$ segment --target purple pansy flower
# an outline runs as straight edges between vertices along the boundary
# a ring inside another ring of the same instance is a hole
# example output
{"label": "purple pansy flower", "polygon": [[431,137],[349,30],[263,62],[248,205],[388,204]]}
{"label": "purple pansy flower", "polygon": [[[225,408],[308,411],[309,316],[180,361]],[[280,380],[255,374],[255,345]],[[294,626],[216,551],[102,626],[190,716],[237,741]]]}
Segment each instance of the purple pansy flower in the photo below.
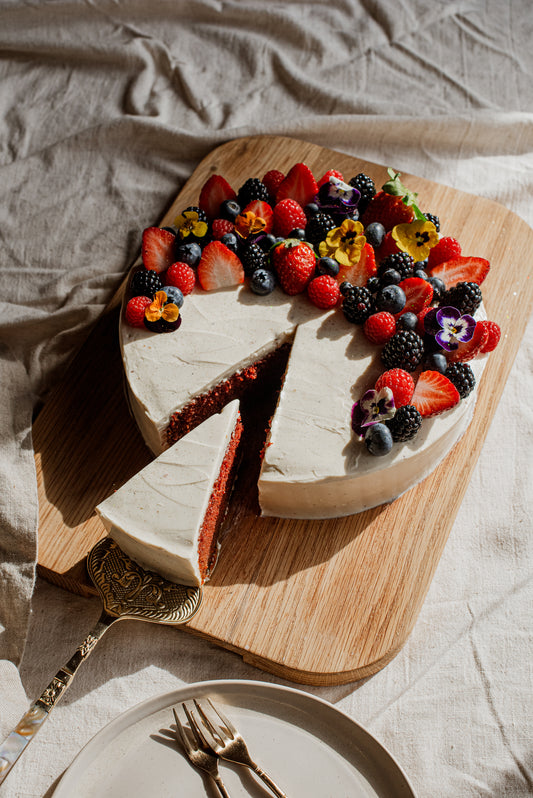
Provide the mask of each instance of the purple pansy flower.
{"label": "purple pansy flower", "polygon": [[462,315],[458,309],[450,306],[446,306],[437,310],[435,320],[438,324],[440,328],[435,336],[437,342],[441,347],[447,351],[452,351],[457,349],[460,343],[464,343],[470,340],[473,336],[476,325],[476,321],[471,315],[467,314]]}
{"label": "purple pansy flower", "polygon": [[364,433],[367,427],[391,418],[395,415],[396,409],[392,390],[387,387],[383,387],[379,392],[373,389],[367,390],[361,399],[353,405],[351,414],[352,430],[360,437],[364,437]]}
{"label": "purple pansy flower", "polygon": [[331,176],[328,181],[322,185],[315,199],[322,211],[333,211],[342,216],[352,216],[355,212],[361,196],[359,190],[351,186],[338,178]]}

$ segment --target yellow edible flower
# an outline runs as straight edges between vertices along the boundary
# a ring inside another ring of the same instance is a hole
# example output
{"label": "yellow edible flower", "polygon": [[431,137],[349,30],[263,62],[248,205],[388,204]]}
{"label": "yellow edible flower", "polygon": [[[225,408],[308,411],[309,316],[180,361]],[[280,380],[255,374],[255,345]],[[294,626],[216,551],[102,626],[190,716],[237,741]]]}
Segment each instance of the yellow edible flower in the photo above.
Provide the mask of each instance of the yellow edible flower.
{"label": "yellow edible flower", "polygon": [[360,259],[361,252],[366,242],[366,238],[363,234],[364,228],[361,222],[350,219],[346,219],[340,226],[329,231],[324,241],[320,242],[319,247],[319,253],[321,257],[331,257],[335,259],[343,266],[355,265]]}
{"label": "yellow edible flower", "polygon": [[206,222],[199,219],[199,216],[197,212],[192,210],[187,210],[177,216],[175,220],[175,226],[178,230],[179,236],[183,239],[192,234],[193,235],[198,238],[202,238],[208,233],[208,226]]}
{"label": "yellow edible flower", "polygon": [[428,256],[431,248],[435,246],[439,241],[439,237],[435,226],[432,222],[425,220],[416,220],[409,223],[396,225],[392,230],[392,235],[399,249],[406,252],[414,258],[415,262],[425,260]]}

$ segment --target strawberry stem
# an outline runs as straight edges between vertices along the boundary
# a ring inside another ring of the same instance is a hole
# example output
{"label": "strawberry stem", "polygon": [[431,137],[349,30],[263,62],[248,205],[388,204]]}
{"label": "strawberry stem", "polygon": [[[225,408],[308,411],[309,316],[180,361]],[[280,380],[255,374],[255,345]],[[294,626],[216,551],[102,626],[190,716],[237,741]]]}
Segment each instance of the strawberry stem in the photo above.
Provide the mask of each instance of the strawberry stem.
{"label": "strawberry stem", "polygon": [[382,188],[384,192],[395,196],[401,197],[403,203],[407,206],[412,208],[417,219],[421,221],[427,221],[425,216],[421,211],[416,203],[416,201],[418,194],[407,189],[400,180],[401,173],[397,172],[390,168],[387,169],[390,179],[390,180],[385,183]]}

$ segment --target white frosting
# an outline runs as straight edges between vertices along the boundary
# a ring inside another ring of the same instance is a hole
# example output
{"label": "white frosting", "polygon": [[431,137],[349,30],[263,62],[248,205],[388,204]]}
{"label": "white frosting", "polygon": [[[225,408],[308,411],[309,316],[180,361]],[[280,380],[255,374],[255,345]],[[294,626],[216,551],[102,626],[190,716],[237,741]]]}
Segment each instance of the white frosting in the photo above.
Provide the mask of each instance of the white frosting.
{"label": "white frosting", "polygon": [[169,580],[188,585],[199,585],[201,580],[198,562],[199,536],[206,510],[237,420],[239,404],[237,399],[226,406],[222,412],[212,416],[164,452],[96,508],[109,534],[127,554],[145,568],[156,571]]}
{"label": "white frosting", "polygon": [[[164,447],[164,432],[173,413],[185,407],[192,398],[206,392],[238,370],[251,364],[295,336],[286,376],[272,424],[270,437],[259,481],[259,495],[262,514],[281,517],[324,518],[353,514],[392,500],[429,474],[463,434],[472,416],[475,392],[447,413],[425,420],[414,441],[395,445],[386,457],[370,456],[364,445],[354,440],[350,424],[351,406],[375,381],[383,369],[378,348],[367,341],[360,326],[348,323],[340,310],[325,312],[314,307],[304,294],[291,298],[278,289],[266,297],[255,296],[246,284],[238,289],[212,292],[197,291],[184,299],[182,326],[173,333],[159,335],[121,324],[121,344],[132,409],[146,442],[158,454]],[[472,363],[477,380],[483,368],[483,359]]]}

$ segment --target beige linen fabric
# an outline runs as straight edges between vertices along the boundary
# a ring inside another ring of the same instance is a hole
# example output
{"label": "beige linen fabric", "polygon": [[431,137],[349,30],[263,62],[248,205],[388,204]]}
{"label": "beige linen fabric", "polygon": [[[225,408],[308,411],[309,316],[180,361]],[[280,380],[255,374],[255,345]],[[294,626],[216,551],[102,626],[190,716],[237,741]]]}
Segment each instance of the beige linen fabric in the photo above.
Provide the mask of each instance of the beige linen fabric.
{"label": "beige linen fabric", "polygon": [[[388,0],[272,3],[205,0],[114,3],[110,0],[21,3],[0,1],[0,172],[3,197],[0,207],[0,734],[4,735],[76,647],[99,614],[97,604],[38,581],[33,597],[37,508],[30,419],[104,307],[137,252],[142,228],[158,220],[201,158],[223,140],[256,133],[288,134],[497,200],[533,224],[533,17],[528,0],[488,1]],[[421,798],[531,795],[531,611],[532,353],[531,327],[522,347],[420,617],[404,650],[382,671],[362,684],[309,691],[327,698],[367,727],[397,756]],[[193,681],[215,678],[275,679],[243,664],[237,656],[173,630],[129,623],[110,630],[2,789],[6,798],[51,795],[52,785],[77,752],[105,723],[143,699]]]}

